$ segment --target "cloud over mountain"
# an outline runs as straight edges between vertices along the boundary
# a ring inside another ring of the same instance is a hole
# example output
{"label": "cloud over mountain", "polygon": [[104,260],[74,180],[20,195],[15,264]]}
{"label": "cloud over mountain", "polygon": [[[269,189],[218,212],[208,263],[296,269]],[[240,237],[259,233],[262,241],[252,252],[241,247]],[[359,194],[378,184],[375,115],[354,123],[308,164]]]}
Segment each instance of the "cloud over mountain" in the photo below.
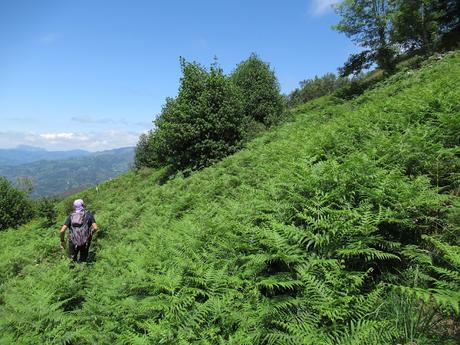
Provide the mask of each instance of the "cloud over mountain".
{"label": "cloud over mountain", "polygon": [[0,148],[11,148],[22,144],[26,144],[45,148],[51,150],[59,150],[82,149],[92,151],[96,151],[136,145],[141,131],[107,130],[109,131],[79,132],[75,131],[39,133],[33,132],[16,132],[8,131],[0,132]]}

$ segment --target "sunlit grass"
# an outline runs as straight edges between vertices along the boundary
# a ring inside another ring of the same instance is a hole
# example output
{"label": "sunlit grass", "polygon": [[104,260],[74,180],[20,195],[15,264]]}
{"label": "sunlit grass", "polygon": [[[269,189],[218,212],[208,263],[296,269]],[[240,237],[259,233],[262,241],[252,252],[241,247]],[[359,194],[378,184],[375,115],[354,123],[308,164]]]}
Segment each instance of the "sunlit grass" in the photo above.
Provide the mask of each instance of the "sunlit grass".
{"label": "sunlit grass", "polygon": [[[430,61],[420,70],[397,74],[351,102],[325,97],[301,106],[294,111],[292,120],[249,143],[245,149],[215,165],[186,177],[180,174],[168,178],[166,169],[131,172],[121,177],[79,194],[95,214],[100,231],[91,247],[96,259],[89,264],[73,266],[59,249],[58,226],[44,229],[37,220],[19,229],[0,232],[0,344],[384,344],[454,344],[458,339],[458,302],[460,298],[460,255],[458,237],[458,193],[460,106],[460,53],[454,53],[435,63]],[[63,222],[70,203],[70,198],[58,206],[60,218]]]}

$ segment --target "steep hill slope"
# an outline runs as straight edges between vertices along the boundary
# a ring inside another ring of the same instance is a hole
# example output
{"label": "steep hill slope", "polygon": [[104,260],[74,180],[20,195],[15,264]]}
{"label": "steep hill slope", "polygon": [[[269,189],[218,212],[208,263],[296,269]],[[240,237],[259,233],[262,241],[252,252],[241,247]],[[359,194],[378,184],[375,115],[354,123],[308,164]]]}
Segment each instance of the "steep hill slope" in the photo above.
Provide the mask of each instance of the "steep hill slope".
{"label": "steep hill slope", "polygon": [[[459,235],[460,53],[454,53],[437,61],[431,60],[422,70],[401,72],[352,102],[346,102],[330,97],[320,99],[298,108],[291,121],[251,142],[246,149],[203,171],[167,179],[165,171],[132,172],[102,185],[99,192],[89,190],[80,194],[94,213],[101,229],[92,248],[94,257],[92,264],[72,266],[58,248],[57,228],[42,229],[38,221],[16,230],[0,233],[0,344],[362,344],[409,344],[455,344],[459,341],[460,259]],[[63,221],[71,199],[60,205],[60,217]]]}

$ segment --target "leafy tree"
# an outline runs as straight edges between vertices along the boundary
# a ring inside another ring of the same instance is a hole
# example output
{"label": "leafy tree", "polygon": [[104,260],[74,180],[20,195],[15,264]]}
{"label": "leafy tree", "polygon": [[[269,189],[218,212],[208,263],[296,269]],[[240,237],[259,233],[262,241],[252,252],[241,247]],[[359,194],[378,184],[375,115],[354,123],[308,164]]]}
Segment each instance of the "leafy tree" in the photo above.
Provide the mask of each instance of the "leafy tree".
{"label": "leafy tree", "polygon": [[344,33],[360,46],[368,49],[371,53],[367,52],[356,56],[353,60],[354,62],[361,61],[362,66],[369,62],[376,62],[378,66],[386,71],[391,71],[394,67],[394,49],[390,41],[391,25],[391,16],[394,10],[392,1],[386,0],[345,0],[336,6],[336,10],[341,17],[340,21],[334,28],[339,31]]}
{"label": "leafy tree", "polygon": [[183,75],[180,81],[180,88],[176,98],[167,98],[160,115],[155,122],[155,129],[146,134],[141,135],[136,149],[135,160],[135,167],[158,167],[170,165],[175,169],[191,168],[196,169],[204,167],[238,150],[242,143],[278,120],[283,110],[283,99],[280,93],[280,87],[273,70],[254,53],[249,58],[239,64],[230,76],[225,75],[216,62],[207,70],[197,63],[190,63],[181,58],[181,64]]}
{"label": "leafy tree", "polygon": [[445,49],[458,48],[460,45],[460,0],[438,0],[435,6],[436,11],[441,13],[439,20],[439,28],[441,33],[440,42],[440,49]]}
{"label": "leafy tree", "polygon": [[395,9],[392,20],[393,25],[392,32],[392,41],[400,46],[405,50],[420,50],[426,53],[432,53],[435,47],[435,43],[439,38],[439,21],[443,14],[443,9],[438,6],[439,0],[395,0]]}
{"label": "leafy tree", "polygon": [[415,53],[431,54],[436,51],[460,47],[460,0],[346,0],[336,6],[337,13],[342,16],[335,29],[344,33],[364,49],[361,53],[351,55],[346,63],[340,70],[340,74],[344,76],[358,73],[362,70],[368,68],[375,62],[386,72],[393,72],[396,62],[395,56],[398,50],[405,55]]}
{"label": "leafy tree", "polygon": [[25,192],[14,188],[10,182],[3,177],[0,177],[0,230],[3,230],[7,228],[12,227],[25,223],[33,217],[33,209],[30,201],[28,200]]}
{"label": "leafy tree", "polygon": [[369,50],[364,50],[362,52],[350,55],[348,59],[343,66],[338,69],[340,77],[345,77],[351,75],[357,75],[363,70],[367,69],[371,67],[375,58],[373,52]]}
{"label": "leafy tree", "polygon": [[196,169],[204,167],[236,151],[239,147],[245,129],[246,119],[243,110],[240,91],[223,72],[223,71],[215,62],[208,71],[199,64],[185,61],[181,58],[182,76],[178,95],[176,99],[168,98],[159,117],[155,122],[156,130],[147,138],[142,138],[141,146],[151,148],[150,158],[146,158],[148,166],[158,166],[171,165],[177,169],[189,168]]}
{"label": "leafy tree", "polygon": [[243,102],[244,114],[250,119],[254,119],[259,122],[268,125],[275,123],[280,116],[283,110],[283,100],[280,94],[280,87],[274,72],[267,63],[263,61],[253,52],[250,57],[239,64],[231,75],[231,79],[241,91],[243,98]]}

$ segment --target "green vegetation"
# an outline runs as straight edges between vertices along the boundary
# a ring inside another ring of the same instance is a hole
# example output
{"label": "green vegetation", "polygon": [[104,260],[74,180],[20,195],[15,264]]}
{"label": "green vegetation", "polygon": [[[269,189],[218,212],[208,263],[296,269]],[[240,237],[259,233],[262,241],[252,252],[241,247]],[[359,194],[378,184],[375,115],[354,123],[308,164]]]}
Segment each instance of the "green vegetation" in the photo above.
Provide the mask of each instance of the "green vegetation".
{"label": "green vegetation", "polygon": [[33,210],[32,203],[28,200],[26,192],[14,188],[8,180],[0,176],[0,231],[5,229],[23,224],[29,221],[33,215]]}
{"label": "green vegetation", "polygon": [[387,73],[393,72],[397,62],[403,57],[418,54],[429,55],[434,52],[458,48],[460,44],[460,2],[455,0],[345,0],[336,5],[336,9],[341,18],[335,29],[345,34],[363,49],[360,53],[352,54],[340,70],[342,76],[359,73],[361,70],[369,68],[373,63],[377,63],[378,67]]}
{"label": "green vegetation", "polygon": [[313,79],[302,80],[299,84],[300,87],[291,92],[287,97],[287,104],[289,107],[293,107],[320,97],[331,94],[335,91],[341,89],[348,87],[353,82],[348,79],[343,77],[338,77],[333,73],[328,73],[320,77],[317,76]]}
{"label": "green vegetation", "polygon": [[[366,49],[360,53],[352,55],[346,64],[347,68],[343,71],[344,76],[353,73],[363,68],[367,68],[371,63],[376,62],[380,68],[387,71],[391,71],[394,66],[394,59],[395,51],[390,39],[392,26],[391,16],[396,7],[396,2],[391,0],[360,0],[356,1],[352,0],[346,0],[337,5],[337,11],[341,17],[340,21],[335,27],[336,30],[344,33],[360,46]],[[353,70],[348,66],[354,66]],[[358,64],[358,68],[354,67]]]}
{"label": "green vegetation", "polygon": [[277,123],[283,110],[283,101],[280,93],[280,89],[278,81],[273,70],[255,54],[251,54],[249,58],[238,65],[231,75],[231,80],[238,88],[241,91],[243,103],[243,111],[245,116],[249,119],[268,126]]}
{"label": "green vegetation", "polygon": [[268,65],[253,53],[248,59],[239,64],[230,76],[226,76],[216,62],[212,64],[209,71],[197,63],[190,63],[181,58],[182,76],[177,97],[167,99],[160,115],[155,121],[155,129],[141,136],[136,148],[135,161],[135,168],[148,167],[159,168],[168,166],[172,171],[188,169],[196,170],[208,166],[241,149],[242,144],[270,125],[278,121],[283,109],[283,103],[277,79]]}
{"label": "green vegetation", "polygon": [[32,190],[31,181],[26,178],[21,179],[22,183],[18,189],[9,181],[5,177],[0,177],[0,231],[10,228],[16,228],[21,225],[30,221],[35,217],[42,220],[42,226],[47,227],[55,224],[57,214],[56,209],[57,199],[46,198],[42,198],[38,200],[31,200],[29,196]]}
{"label": "green vegetation", "polygon": [[217,64],[213,64],[208,71],[197,63],[191,63],[181,59],[182,75],[178,96],[174,99],[168,98],[159,117],[155,121],[156,130],[147,139],[150,143],[152,151],[147,159],[140,161],[144,154],[144,147],[142,137],[136,153],[136,167],[148,165],[148,159],[152,160],[152,167],[160,167],[169,165],[176,169],[192,168],[197,169],[207,166],[238,150],[244,128],[241,97],[239,92]]}
{"label": "green vegetation", "polygon": [[42,226],[46,228],[49,227],[54,226],[56,223],[57,212],[56,209],[57,200],[50,198],[42,198],[35,202],[35,213],[38,218],[42,219]]}
{"label": "green vegetation", "polygon": [[[94,212],[101,231],[93,242],[94,260],[91,264],[72,267],[58,248],[57,225],[44,229],[37,220],[18,229],[0,232],[0,344],[344,344],[456,344],[460,341],[459,318],[460,282],[460,175],[460,56],[459,52],[428,61],[419,71],[405,71],[392,76],[350,102],[328,95],[293,109],[290,121],[248,143],[246,148],[214,165],[185,177],[180,172],[168,179],[167,168],[138,170],[101,185],[99,193],[89,190],[74,196],[84,198],[90,210]],[[59,204],[58,218],[63,220],[71,199]],[[218,85],[226,85],[217,69],[214,76]]]}

